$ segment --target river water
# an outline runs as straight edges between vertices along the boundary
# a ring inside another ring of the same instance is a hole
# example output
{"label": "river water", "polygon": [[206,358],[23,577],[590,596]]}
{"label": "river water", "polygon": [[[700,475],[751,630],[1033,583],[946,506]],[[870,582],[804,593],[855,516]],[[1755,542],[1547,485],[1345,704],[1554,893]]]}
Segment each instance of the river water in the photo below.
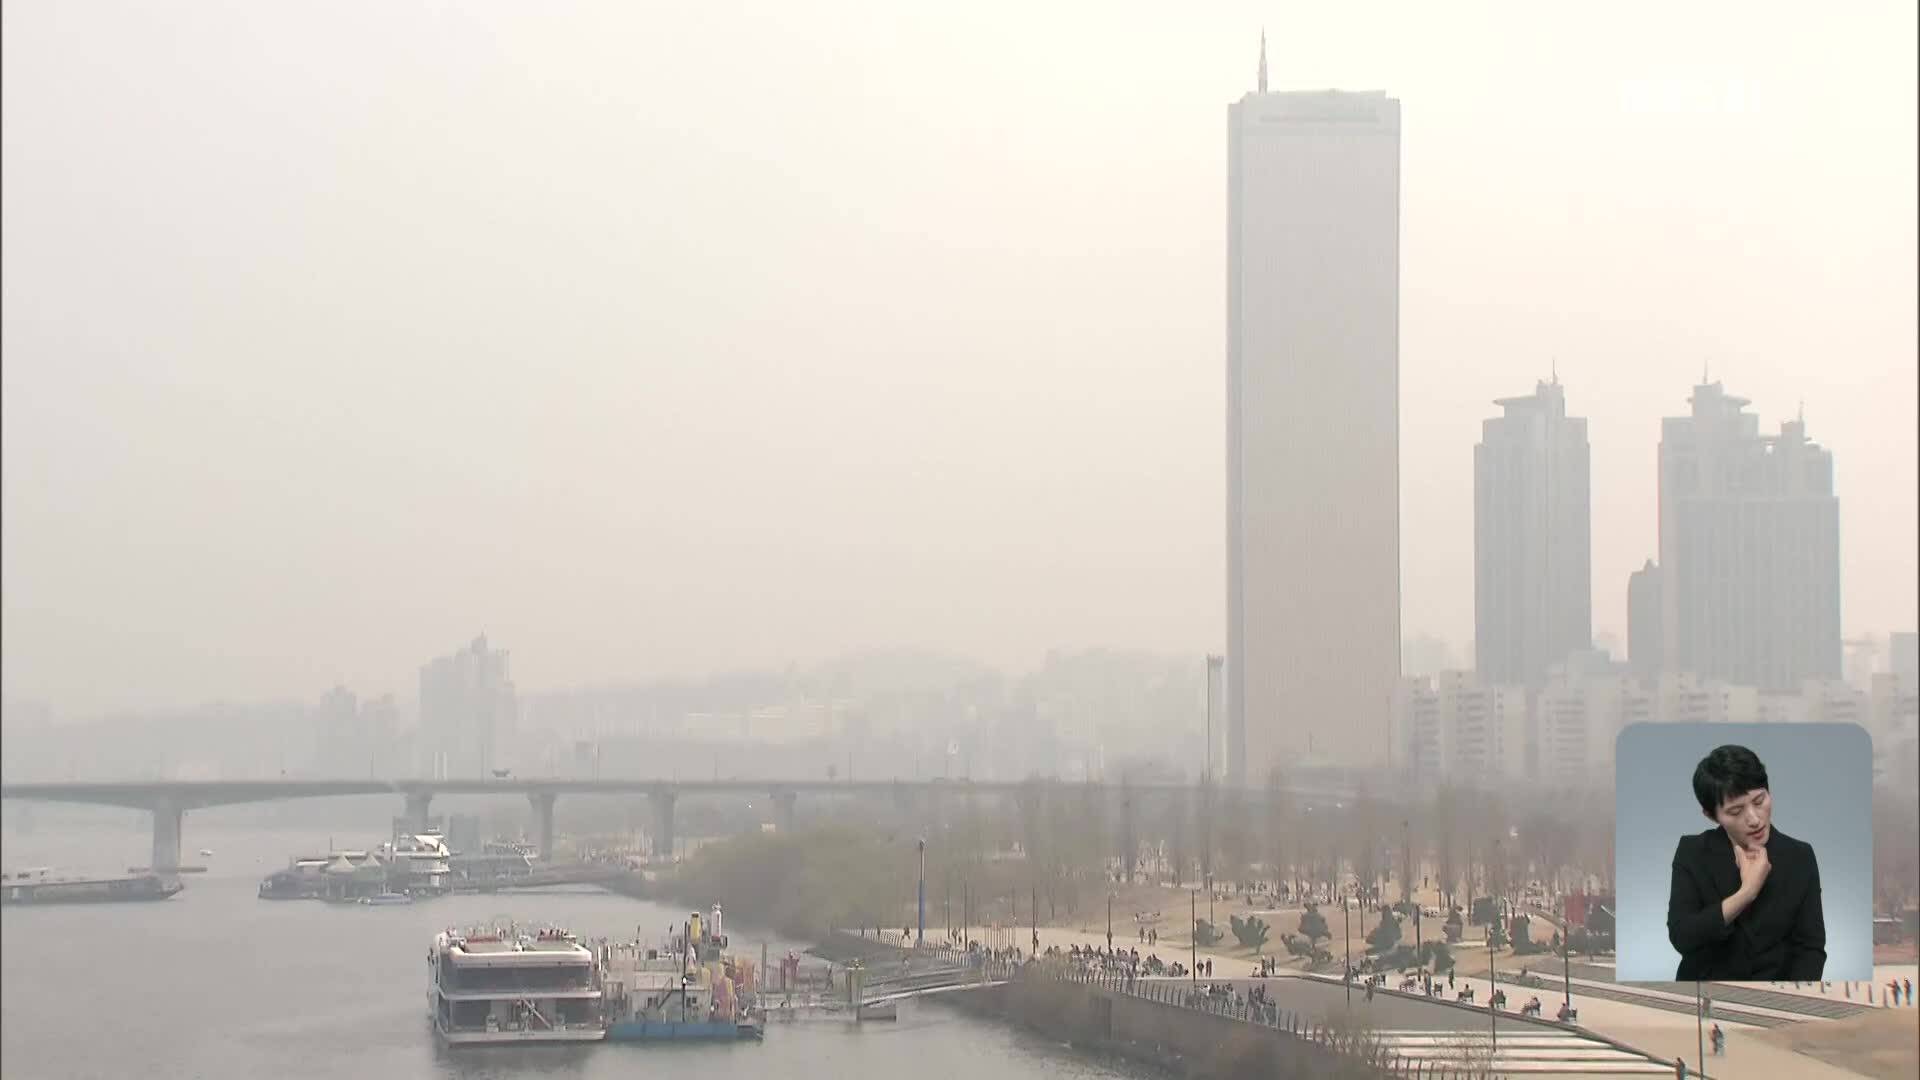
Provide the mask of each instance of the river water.
{"label": "river water", "polygon": [[[294,854],[325,850],[329,837],[312,831],[190,827],[188,849],[213,848],[206,874],[188,875],[186,891],[166,902],[0,908],[0,1072],[9,1080],[76,1078],[167,1080],[448,1077],[629,1078],[642,1073],[719,1079],[828,1076],[859,1080],[892,1080],[920,1076],[1071,1080],[1144,1076],[932,1003],[906,1003],[897,1022],[852,1027],[828,1023],[775,1025],[761,1044],[441,1050],[425,1021],[426,950],[438,929],[500,917],[562,923],[581,935],[657,937],[684,912],[592,891],[452,897],[409,906],[373,907],[261,901],[254,895],[258,880]],[[147,861],[148,833],[130,821],[123,825],[43,826],[23,835],[7,829],[2,853],[7,869],[44,864],[77,871],[121,870]],[[758,960],[761,934],[729,925],[736,949]]]}

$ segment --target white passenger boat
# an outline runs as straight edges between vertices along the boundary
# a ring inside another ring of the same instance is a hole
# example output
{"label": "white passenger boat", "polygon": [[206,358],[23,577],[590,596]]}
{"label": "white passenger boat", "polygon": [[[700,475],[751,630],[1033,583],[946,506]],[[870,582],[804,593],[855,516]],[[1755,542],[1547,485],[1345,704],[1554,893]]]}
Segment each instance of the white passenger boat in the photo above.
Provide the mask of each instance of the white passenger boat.
{"label": "white passenger boat", "polygon": [[602,1041],[606,1034],[595,954],[562,929],[527,931],[509,927],[441,932],[428,954],[429,985],[428,1016],[443,1042],[452,1046]]}
{"label": "white passenger boat", "polygon": [[450,890],[450,851],[442,837],[436,833],[429,832],[413,835],[402,835],[381,847],[378,853],[379,861],[389,867],[389,880],[415,896],[438,896]]}

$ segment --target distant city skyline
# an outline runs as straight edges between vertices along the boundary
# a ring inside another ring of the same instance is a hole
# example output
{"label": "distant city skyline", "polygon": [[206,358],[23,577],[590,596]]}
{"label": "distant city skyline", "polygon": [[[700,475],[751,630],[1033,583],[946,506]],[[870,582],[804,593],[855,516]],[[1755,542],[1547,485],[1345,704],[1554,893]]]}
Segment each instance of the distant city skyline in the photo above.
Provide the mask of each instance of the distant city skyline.
{"label": "distant city skyline", "polygon": [[384,9],[375,23],[253,6],[129,8],[105,25],[85,5],[9,4],[0,45],[0,272],[0,691],[81,715],[317,696],[335,685],[411,698],[419,662],[482,630],[513,647],[515,682],[530,690],[817,663],[862,648],[897,646],[975,657],[1001,671],[1034,670],[1048,649],[1099,645],[1197,657],[1225,650],[1224,151],[1221,105],[1247,90],[1263,20],[1274,87],[1384,87],[1404,102],[1399,423],[1400,636],[1444,640],[1463,665],[1474,634],[1471,446],[1489,402],[1557,372],[1576,392],[1592,448],[1594,631],[1626,640],[1626,576],[1656,554],[1658,428],[1705,366],[1772,422],[1800,412],[1836,461],[1845,636],[1916,629],[1919,618],[1916,114],[1913,4],[1682,6],[1626,0],[1596,22],[1509,0],[1466,11],[1412,3],[1263,12],[1233,4],[1162,20],[1080,4],[936,9],[848,0],[834,21],[787,6],[719,1],[696,8],[524,9]]}

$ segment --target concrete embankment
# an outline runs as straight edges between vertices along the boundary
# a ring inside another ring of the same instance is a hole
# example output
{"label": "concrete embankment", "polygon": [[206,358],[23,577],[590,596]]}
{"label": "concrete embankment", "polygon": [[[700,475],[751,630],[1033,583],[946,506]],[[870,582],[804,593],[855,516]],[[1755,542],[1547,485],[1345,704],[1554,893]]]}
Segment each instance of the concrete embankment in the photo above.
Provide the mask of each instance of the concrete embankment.
{"label": "concrete embankment", "polygon": [[938,1000],[969,1013],[1023,1026],[1045,1037],[1070,1043],[1078,1049],[1153,1065],[1195,1080],[1249,1076],[1305,1080],[1309,1078],[1370,1078],[1388,1075],[1354,1055],[1288,1031],[1170,1003],[1110,991],[1096,985],[1029,975],[1003,985],[977,988],[944,995]]}

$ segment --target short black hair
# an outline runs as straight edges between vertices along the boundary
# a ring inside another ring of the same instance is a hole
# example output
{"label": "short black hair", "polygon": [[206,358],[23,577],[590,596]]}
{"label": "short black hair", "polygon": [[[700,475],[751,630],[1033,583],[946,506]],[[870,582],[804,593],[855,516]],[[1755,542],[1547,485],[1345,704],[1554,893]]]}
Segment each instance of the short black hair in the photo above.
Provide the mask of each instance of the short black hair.
{"label": "short black hair", "polygon": [[1765,766],[1751,750],[1743,746],[1729,744],[1717,747],[1700,761],[1693,774],[1692,785],[1703,812],[1710,817],[1715,817],[1719,808],[1727,801],[1757,789],[1768,789],[1770,785]]}

